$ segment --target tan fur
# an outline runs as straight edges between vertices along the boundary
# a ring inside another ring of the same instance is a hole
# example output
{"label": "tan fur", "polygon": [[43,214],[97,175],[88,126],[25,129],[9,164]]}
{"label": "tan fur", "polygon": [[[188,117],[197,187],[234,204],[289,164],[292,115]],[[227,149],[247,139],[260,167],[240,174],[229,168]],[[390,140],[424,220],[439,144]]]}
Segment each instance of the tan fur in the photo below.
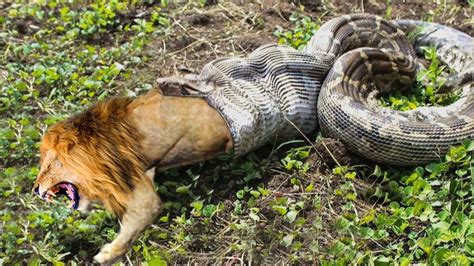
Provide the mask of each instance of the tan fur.
{"label": "tan fur", "polygon": [[188,164],[214,157],[231,149],[233,145],[232,139],[226,123],[219,113],[211,107],[202,98],[163,96],[157,89],[135,99],[127,98],[113,98],[95,105],[81,113],[58,123],[50,128],[43,137],[40,150],[41,154],[41,169],[34,187],[42,193],[61,182],[72,182],[78,189],[81,198],[80,209],[85,209],[89,201],[98,200],[121,219],[121,231],[113,242],[105,246],[94,259],[102,264],[114,261],[126,252],[130,245],[153,220],[161,209],[161,201],[154,190],[152,180],[144,173],[154,166],[161,169]]}

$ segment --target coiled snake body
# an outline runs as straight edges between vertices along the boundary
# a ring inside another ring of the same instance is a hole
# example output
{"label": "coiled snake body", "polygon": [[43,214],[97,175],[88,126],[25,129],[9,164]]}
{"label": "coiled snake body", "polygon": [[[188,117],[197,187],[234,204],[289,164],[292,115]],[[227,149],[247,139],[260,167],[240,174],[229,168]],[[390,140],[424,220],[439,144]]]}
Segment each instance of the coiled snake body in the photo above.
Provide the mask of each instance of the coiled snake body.
{"label": "coiled snake body", "polygon": [[[164,93],[175,94],[174,85],[188,88],[184,93],[182,89],[178,94],[203,97],[220,112],[228,124],[234,141],[234,147],[237,154],[242,154],[258,147],[277,137],[285,138],[310,133],[320,126],[324,135],[341,140],[350,150],[377,162],[401,165],[414,165],[434,161],[447,152],[449,146],[461,144],[465,139],[474,139],[474,90],[472,84],[474,43],[471,37],[461,32],[438,24],[407,20],[387,21],[376,16],[365,14],[355,14],[335,18],[324,24],[311,39],[303,52],[288,47],[273,45],[262,46],[245,58],[223,58],[215,60],[206,65],[199,76],[191,75],[183,79],[162,78],[157,81]],[[437,47],[440,60],[459,74],[447,82],[451,86],[461,86],[462,92],[460,99],[447,107],[422,107],[411,111],[401,112],[379,106],[375,97],[380,93],[386,93],[403,86],[407,87],[415,76],[418,69],[415,51],[405,35],[410,32],[415,32],[415,46],[418,51],[421,46],[432,45]]]}

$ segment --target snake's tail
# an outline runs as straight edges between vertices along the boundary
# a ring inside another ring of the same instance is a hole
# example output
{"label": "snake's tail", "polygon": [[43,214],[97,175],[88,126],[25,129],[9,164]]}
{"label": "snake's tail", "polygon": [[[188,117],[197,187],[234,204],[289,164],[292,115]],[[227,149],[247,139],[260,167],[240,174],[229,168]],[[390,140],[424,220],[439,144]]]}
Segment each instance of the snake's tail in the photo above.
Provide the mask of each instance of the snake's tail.
{"label": "snake's tail", "polygon": [[444,25],[429,22],[409,20],[395,20],[391,21],[407,34],[408,38],[414,42],[414,45],[417,49],[417,53],[421,55],[423,54],[423,47],[428,46],[435,47],[437,51],[437,54],[441,61],[443,63],[456,72],[461,73],[472,67],[472,63],[474,59],[474,42],[471,36],[457,30]]}

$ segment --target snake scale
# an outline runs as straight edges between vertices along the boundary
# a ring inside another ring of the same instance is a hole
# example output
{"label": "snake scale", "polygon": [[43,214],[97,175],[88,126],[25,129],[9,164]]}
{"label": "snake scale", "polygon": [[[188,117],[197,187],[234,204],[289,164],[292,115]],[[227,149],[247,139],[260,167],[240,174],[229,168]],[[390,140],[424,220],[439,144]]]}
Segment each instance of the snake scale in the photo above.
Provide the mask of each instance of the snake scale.
{"label": "snake scale", "polygon": [[[207,64],[199,75],[189,75],[179,79],[160,78],[157,82],[163,92],[174,83],[191,84],[191,90],[179,94],[202,97],[222,114],[228,125],[232,135],[236,154],[243,154],[279,137],[286,138],[312,133],[320,126],[323,135],[340,140],[352,151],[376,162],[400,165],[416,165],[438,160],[453,145],[460,145],[465,139],[474,139],[474,90],[472,84],[474,70],[473,66],[474,48],[473,38],[461,32],[439,24],[408,20],[387,21],[377,16],[368,14],[353,14],[334,18],[323,24],[311,39],[303,51],[273,44],[262,46],[245,58],[219,58]],[[447,83],[451,86],[458,86],[462,91],[459,101],[444,107],[423,107],[403,112],[381,107],[377,101],[378,94],[408,87],[415,77],[420,65],[417,61],[416,52],[426,45],[436,46],[441,61],[452,69],[455,74]],[[411,31],[415,37],[415,50],[408,40],[407,36]]]}

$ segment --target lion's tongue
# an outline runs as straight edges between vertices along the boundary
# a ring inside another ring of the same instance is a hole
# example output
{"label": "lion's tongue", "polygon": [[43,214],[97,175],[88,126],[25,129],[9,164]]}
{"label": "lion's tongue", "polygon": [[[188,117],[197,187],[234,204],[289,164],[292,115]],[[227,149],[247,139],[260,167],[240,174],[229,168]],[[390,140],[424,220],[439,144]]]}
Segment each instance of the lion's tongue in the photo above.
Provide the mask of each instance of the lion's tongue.
{"label": "lion's tongue", "polygon": [[71,184],[67,183],[62,183],[57,186],[61,192],[67,196],[70,200],[74,200],[74,189]]}
{"label": "lion's tongue", "polygon": [[48,191],[47,200],[50,200],[51,197],[57,194],[62,194],[66,196],[71,202],[69,206],[70,208],[77,209],[79,202],[79,198],[80,198],[76,188],[73,184],[67,182],[63,182],[53,187]]}

